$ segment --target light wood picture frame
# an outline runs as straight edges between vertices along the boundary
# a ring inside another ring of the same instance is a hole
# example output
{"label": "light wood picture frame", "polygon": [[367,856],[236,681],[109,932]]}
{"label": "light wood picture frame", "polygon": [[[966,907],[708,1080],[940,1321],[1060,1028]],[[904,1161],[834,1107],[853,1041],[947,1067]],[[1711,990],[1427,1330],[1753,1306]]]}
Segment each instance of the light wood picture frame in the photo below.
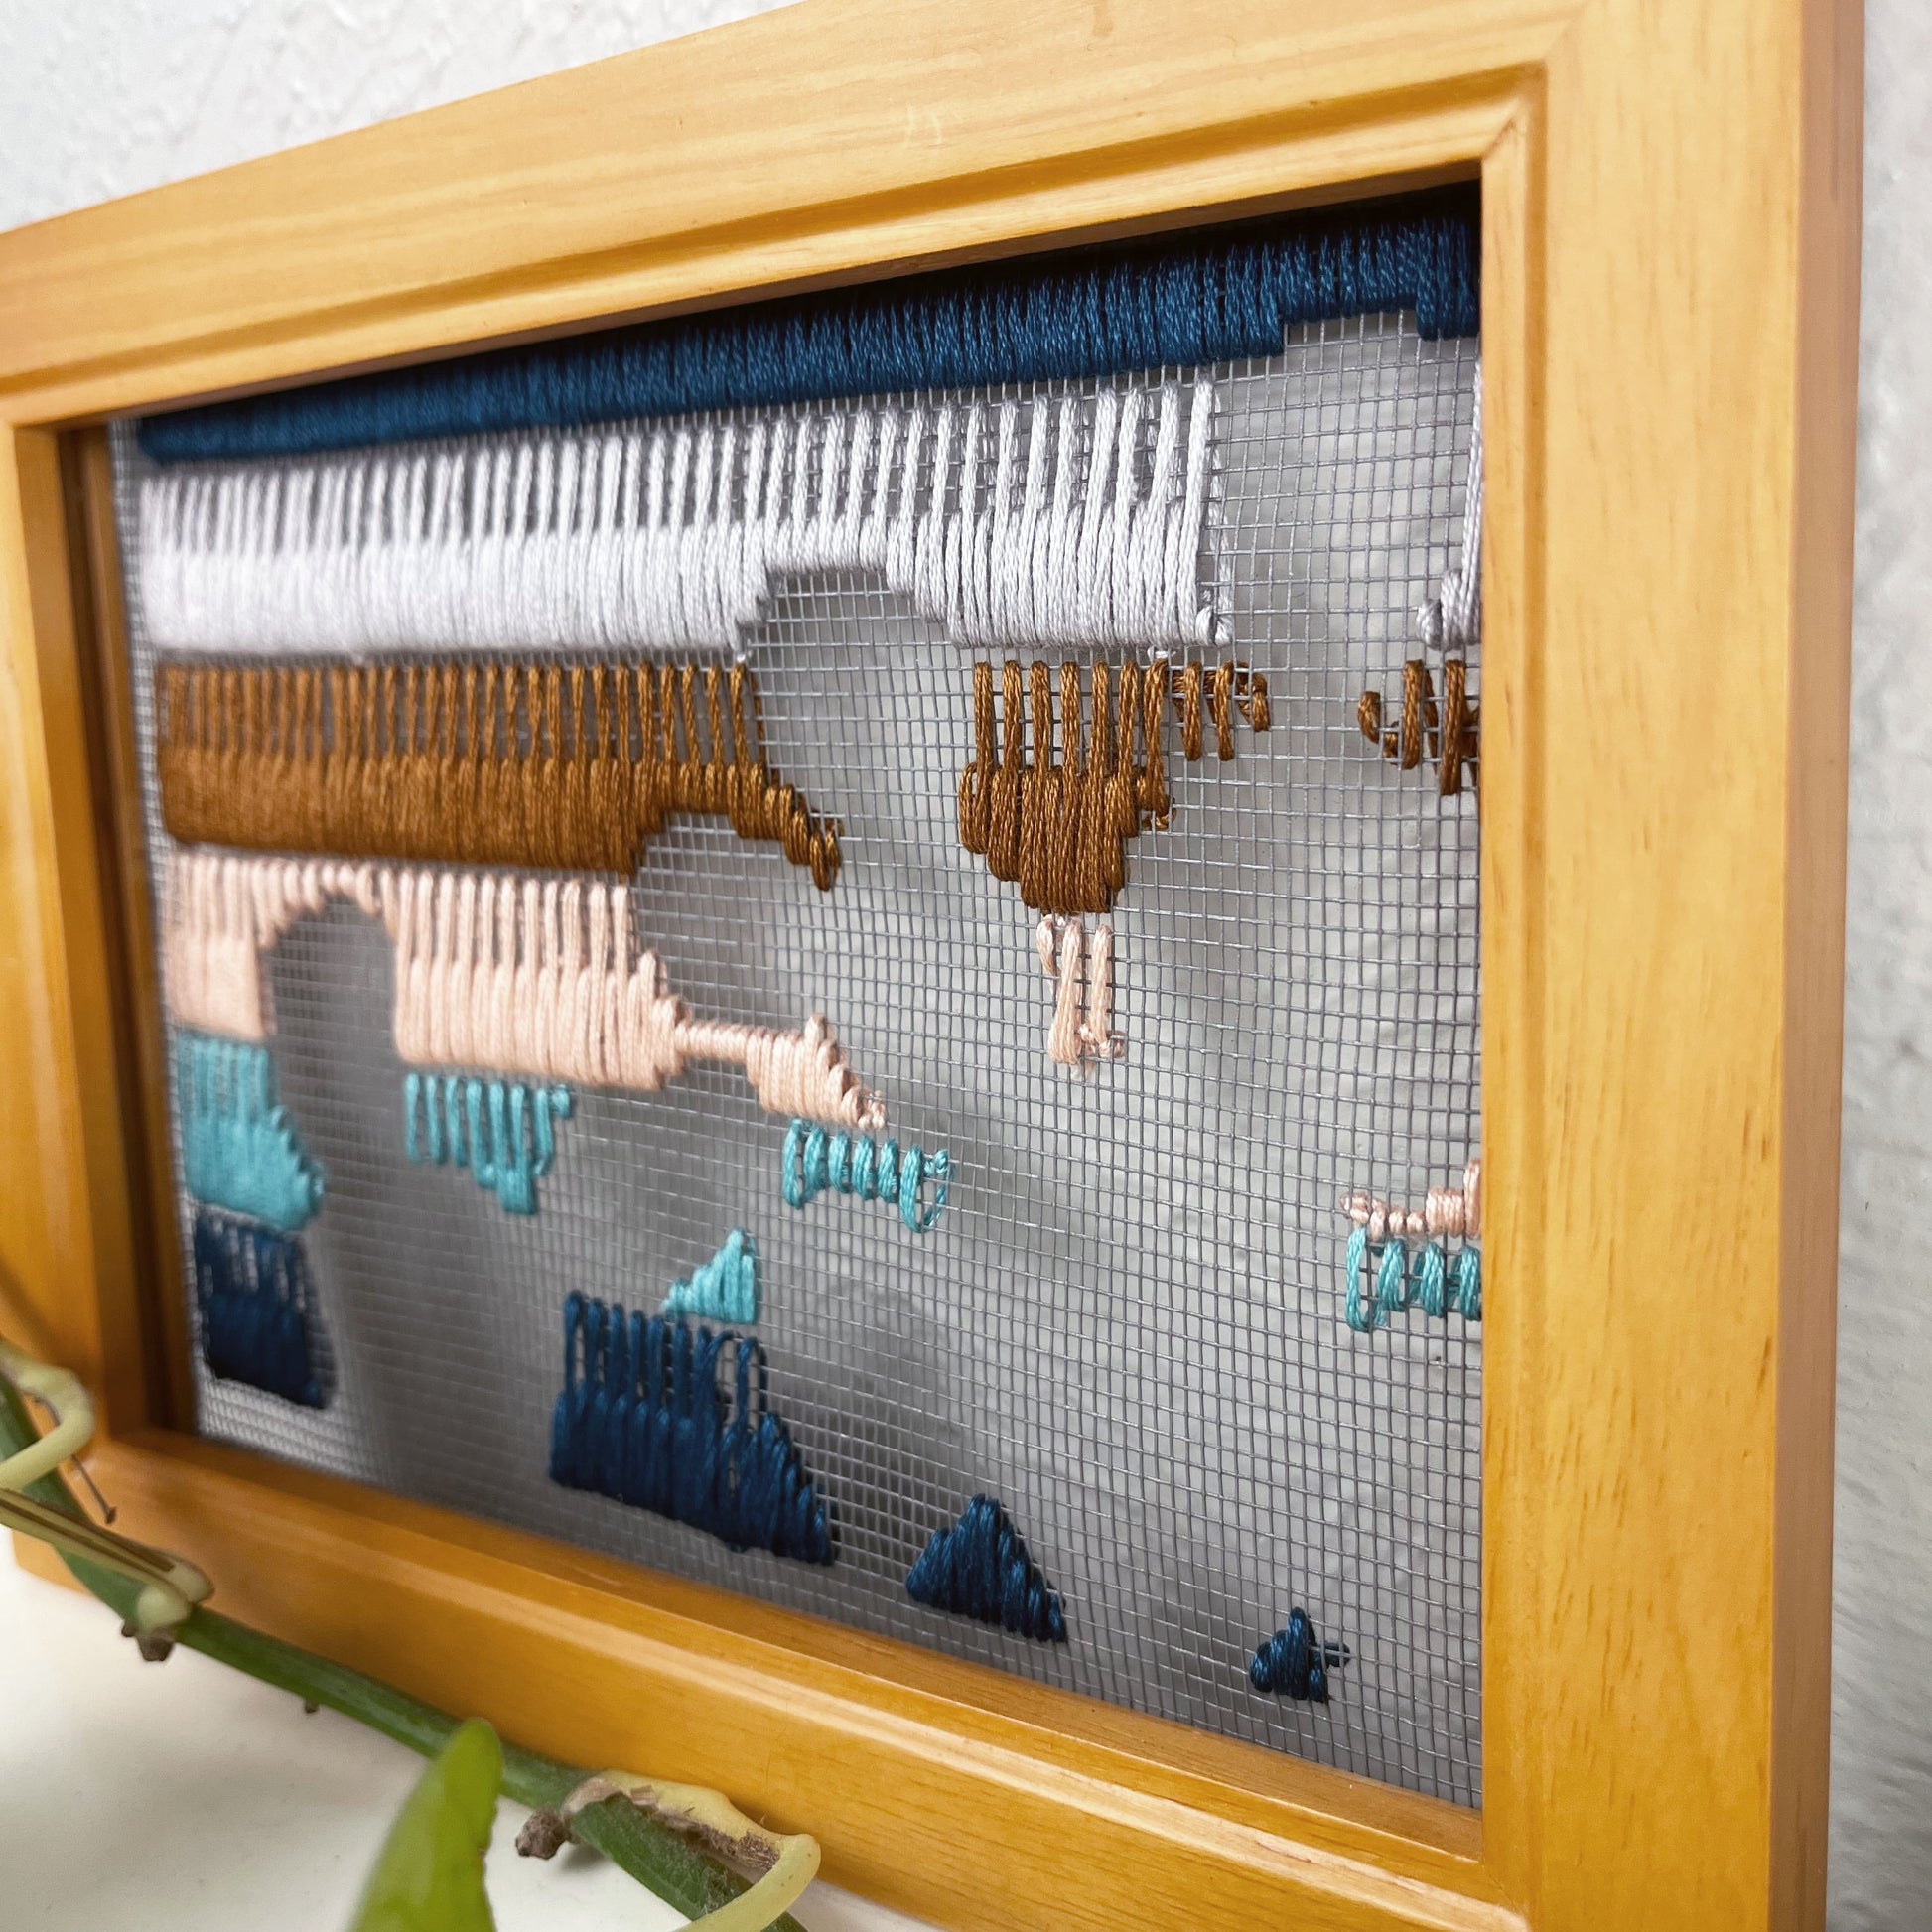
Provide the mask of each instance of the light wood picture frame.
{"label": "light wood picture frame", "polygon": [[[556,1753],[720,1786],[781,1829],[813,1831],[835,1880],[947,1927],[1738,1928],[1822,1924],[1829,1696],[1832,1413],[1862,42],[1857,0],[808,0],[805,5],[0,236],[0,1327],[84,1374],[110,1436],[94,1465],[135,1536],[189,1554],[218,1581],[221,1608]],[[152,408],[734,299],[1480,176],[1486,479],[1482,899],[1485,1062],[1484,1804],[1466,1811],[199,1441],[192,1420],[127,697],[103,421]]]}

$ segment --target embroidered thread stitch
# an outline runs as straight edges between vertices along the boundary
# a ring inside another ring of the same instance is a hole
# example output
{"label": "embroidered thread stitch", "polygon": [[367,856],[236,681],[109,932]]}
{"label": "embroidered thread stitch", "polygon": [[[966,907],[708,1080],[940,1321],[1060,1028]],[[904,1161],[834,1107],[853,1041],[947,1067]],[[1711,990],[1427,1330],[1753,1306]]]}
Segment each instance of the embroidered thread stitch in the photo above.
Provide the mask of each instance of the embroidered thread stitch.
{"label": "embroidered thread stitch", "polygon": [[321,912],[333,897],[355,898],[372,917],[376,910],[367,870],[326,862],[297,866],[197,851],[169,853],[164,864],[164,971],[170,1015],[181,1024],[205,1033],[259,1044],[274,1035],[274,1020],[263,956],[300,917]]}
{"label": "embroidered thread stitch", "polygon": [[1465,770],[1472,790],[1479,796],[1479,707],[1467,693],[1467,666],[1461,657],[1450,657],[1443,664],[1443,699],[1439,708],[1432,677],[1425,660],[1412,658],[1405,666],[1399,724],[1385,731],[1383,700],[1375,690],[1363,691],[1357,706],[1357,721],[1362,734],[1403,770],[1415,769],[1427,758],[1437,763],[1439,796],[1448,797],[1460,794]]}
{"label": "embroidered thread stitch", "polygon": [[1474,335],[1479,325],[1479,217],[1471,195],[1454,190],[1374,209],[1285,218],[1179,242],[1171,238],[955,270],[654,323],[571,342],[501,350],[150,417],[138,426],[142,448],[157,463],[349,448],[367,444],[929,389],[973,388],[1206,364],[1277,353],[1288,326],[1368,313],[1412,310],[1423,338]]}
{"label": "embroidered thread stitch", "polygon": [[1445,573],[1436,597],[1426,600],[1416,612],[1418,632],[1427,650],[1467,655],[1479,644],[1481,624],[1481,564],[1484,486],[1482,377],[1479,361],[1472,378],[1473,410],[1471,446],[1465,474],[1465,506],[1459,568]]}
{"label": "embroidered thread stitch", "polygon": [[505,1211],[528,1215],[537,1211],[535,1183],[551,1172],[556,1152],[554,1122],[568,1118],[573,1108],[568,1088],[528,1086],[524,1083],[410,1072],[404,1079],[405,1153],[411,1163],[468,1166],[478,1185],[494,1193]]}
{"label": "embroidered thread stitch", "polygon": [[453,662],[314,667],[162,663],[156,667],[157,761],[164,825],[175,840],[254,851],[351,853],[359,857],[629,873],[642,861],[645,845],[678,813],[725,817],[744,840],[774,843],[826,891],[839,871],[839,823],[817,815],[767,764],[756,678],[745,664],[583,665]]}
{"label": "embroidered thread stitch", "polygon": [[174,1040],[175,1082],[181,1139],[183,1185],[196,1200],[258,1220],[282,1232],[293,1232],[305,1225],[322,1203],[324,1176],[305,1152],[286,1112],[277,1102],[273,1063],[265,1047],[179,1030]]}
{"label": "embroidered thread stitch", "polygon": [[[769,1408],[764,1353],[756,1340],[642,1315],[572,1293],[564,1309],[565,1383],[553,1413],[550,1478],[564,1486],[593,1491],[705,1530],[735,1550],[758,1548],[810,1564],[834,1561],[832,1518],[780,1417]],[[729,1407],[719,1394],[717,1376],[721,1359],[733,1367],[734,1397]]]}
{"label": "embroidered thread stitch", "polygon": [[[1350,1329],[1367,1333],[1417,1303],[1429,1316],[1442,1318],[1449,1313],[1452,1289],[1455,1313],[1473,1323],[1481,1319],[1481,1162],[1474,1158],[1467,1164],[1460,1187],[1431,1188],[1422,1209],[1401,1209],[1361,1190],[1342,1196],[1339,1209],[1354,1225],[1345,1248],[1344,1317]],[[1450,1239],[1465,1243],[1451,1259],[1444,1243]],[[1408,1245],[1414,1239],[1424,1243],[1412,1259]]]}
{"label": "embroidered thread stitch", "polygon": [[907,1593],[918,1603],[993,1624],[1037,1641],[1065,1643],[1066,1633],[1063,1606],[1002,1505],[988,1496],[975,1496],[955,1524],[934,1532],[904,1581]]}
{"label": "embroidered thread stitch", "polygon": [[[924,1234],[935,1224],[946,1205],[950,1181],[950,1156],[944,1149],[928,1154],[916,1146],[900,1149],[897,1141],[834,1133],[795,1119],[788,1128],[782,1151],[783,1198],[788,1206],[801,1210],[828,1187],[864,1200],[894,1201],[908,1232]],[[924,1200],[923,1191],[928,1181],[935,1187],[930,1201]]]}
{"label": "embroidered thread stitch", "polygon": [[1468,661],[1480,640],[1483,493],[1482,389],[1479,363],[1473,377],[1474,419],[1468,463],[1460,565],[1444,573],[1438,593],[1417,608],[1417,628],[1426,651],[1444,653],[1441,710],[1425,658],[1406,663],[1399,725],[1385,730],[1383,697],[1373,690],[1363,691],[1356,709],[1361,733],[1404,770],[1415,769],[1426,756],[1437,762],[1439,796],[1458,795],[1465,769],[1479,802],[1479,707],[1467,691]]}
{"label": "embroidered thread stitch", "polygon": [[753,1237],[743,1229],[733,1229],[712,1259],[696,1268],[688,1279],[674,1280],[659,1312],[665,1316],[691,1315],[738,1325],[755,1325],[759,1317],[760,1288],[758,1248]]}
{"label": "embroidered thread stitch", "polygon": [[196,1209],[192,1241],[202,1353],[209,1372],[220,1378],[239,1381],[301,1406],[324,1408],[329,1396],[325,1367],[317,1361],[319,1332],[314,1298],[300,1243],[274,1230],[231,1219],[203,1206]]}
{"label": "embroidered thread stitch", "polygon": [[396,950],[393,1034],[398,1057],[413,1068],[466,1069],[532,1080],[654,1091],[700,1062],[741,1065],[766,1111],[866,1130],[884,1125],[884,1107],[854,1076],[830,1024],[820,1015],[791,1030],[702,1020],[666,988],[656,955],[635,949],[627,887],[618,884],[196,853],[175,856],[166,933],[170,1011],[240,1039],[261,1038],[271,1025],[257,943],[273,944],[295,919],[342,897],[382,922]]}
{"label": "embroidered thread stitch", "polygon": [[1366,1230],[1369,1240],[1378,1245],[1389,1236],[1480,1240],[1482,1220],[1482,1168],[1479,1156],[1468,1161],[1459,1186],[1430,1188],[1421,1209],[1401,1209],[1363,1190],[1352,1191],[1341,1196],[1338,1209],[1356,1226]]}
{"label": "embroidered thread stitch", "polygon": [[993,665],[977,662],[972,673],[975,755],[958,780],[957,821],[961,847],[984,858],[993,878],[1018,883],[1027,907],[1057,915],[1107,912],[1127,879],[1125,844],[1147,825],[1165,831],[1173,815],[1165,768],[1165,725],[1171,698],[1180,716],[1183,756],[1192,763],[1203,756],[1204,727],[1211,719],[1219,760],[1235,758],[1234,720],[1243,715],[1257,733],[1269,729],[1271,714],[1266,678],[1244,666],[1226,662],[1210,671],[1202,663],[1093,666],[1083,691],[1079,666],[1066,660],[1058,668],[1059,746],[1055,747],[1053,671],[1046,662],[1004,664],[996,710]]}
{"label": "embroidered thread stitch", "polygon": [[1249,1678],[1257,1692],[1324,1704],[1329,1701],[1328,1673],[1348,1661],[1346,1646],[1321,1643],[1305,1609],[1294,1607],[1284,1628],[1258,1646],[1250,1662]]}
{"label": "embroidered thread stitch", "polygon": [[1126,1043],[1112,1029],[1113,927],[1103,919],[1089,937],[1080,919],[1061,919],[1042,914],[1035,931],[1035,947],[1044,972],[1056,987],[1055,1008],[1048,1035],[1048,1056],[1052,1063],[1081,1071],[1098,1061],[1122,1058]]}
{"label": "embroidered thread stitch", "polygon": [[635,951],[625,886],[443,872],[381,872],[375,885],[385,926],[396,946],[395,1037],[399,1057],[416,1066],[468,1066],[579,1084],[655,1091],[699,1061],[742,1066],[763,1109],[861,1129],[884,1124],[884,1107],[854,1076],[829,1021],[814,1015],[801,1030],[781,1030],[698,1019],[666,986],[655,954]]}
{"label": "embroidered thread stitch", "polygon": [[1226,629],[1211,571],[1213,382],[1205,379],[1051,400],[810,410],[738,421],[549,433],[436,449],[370,450],[331,461],[151,477],[141,485],[142,579],[148,629],[160,649],[246,653],[638,648],[729,651],[765,616],[777,582],[813,573],[871,571],[964,644],[1008,641],[1187,646],[1217,640]]}

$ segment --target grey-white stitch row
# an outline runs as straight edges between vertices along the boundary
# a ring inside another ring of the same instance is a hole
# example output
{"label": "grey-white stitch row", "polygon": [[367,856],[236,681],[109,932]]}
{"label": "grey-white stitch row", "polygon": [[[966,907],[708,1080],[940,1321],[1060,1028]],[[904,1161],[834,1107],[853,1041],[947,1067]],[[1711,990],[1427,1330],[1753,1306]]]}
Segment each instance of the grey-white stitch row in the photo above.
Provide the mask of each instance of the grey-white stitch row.
{"label": "grey-white stitch row", "polygon": [[967,646],[1189,646],[1223,639],[1226,616],[1214,580],[1213,383],[1205,379],[1045,400],[773,411],[751,420],[511,436],[308,461],[167,471],[142,483],[141,581],[148,633],[161,649],[206,652],[372,652],[407,649],[735,648],[783,578],[869,570]]}

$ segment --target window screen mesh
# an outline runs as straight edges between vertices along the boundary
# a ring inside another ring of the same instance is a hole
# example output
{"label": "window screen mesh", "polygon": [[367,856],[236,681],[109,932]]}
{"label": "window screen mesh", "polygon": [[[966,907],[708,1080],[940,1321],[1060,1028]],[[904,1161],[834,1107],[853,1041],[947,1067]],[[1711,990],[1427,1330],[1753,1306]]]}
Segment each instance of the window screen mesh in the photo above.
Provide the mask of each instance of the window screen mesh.
{"label": "window screen mesh", "polygon": [[[785,1026],[825,1012],[899,1139],[951,1154],[951,1203],[931,1233],[914,1238],[890,1208],[827,1194],[797,1213],[779,1195],[784,1121],[763,1113],[739,1071],[705,1065],[657,1093],[579,1092],[533,1217],[508,1215],[461,1170],[406,1163],[387,937],[346,903],[297,925],[270,955],[280,1095],[329,1188],[305,1242],[336,1391],[314,1412],[197,1370],[200,1429],[210,1437],[1468,1805],[1479,1802],[1479,1327],[1411,1313],[1368,1335],[1343,1324],[1344,1189],[1418,1202],[1479,1151],[1478,806],[1381,759],[1355,722],[1365,687],[1398,699],[1417,607],[1457,554],[1471,427],[1475,343],[1420,340],[1407,317],[1299,327],[1276,357],[1217,368],[1218,559],[1237,658],[1268,677],[1273,729],[1239,732],[1235,760],[1184,763],[1170,733],[1171,828],[1134,840],[1116,909],[1115,1021],[1126,1054],[1080,1078],[1047,1062],[1052,998],[1019,895],[959,847],[954,796],[972,742],[972,652],[863,575],[787,583],[743,647],[758,676],[771,762],[843,826],[843,869],[831,893],[719,820],[675,820],[633,879],[635,921],[674,989],[705,1017]],[[569,1291],[647,1311],[739,1226],[760,1249],[770,1393],[837,1519],[837,1561],[826,1569],[729,1549],[694,1528],[550,1482],[546,1464]],[[903,1579],[928,1537],[981,1491],[1001,1498],[1065,1605],[1068,1642],[1043,1645],[910,1602]],[[1324,1707],[1262,1696],[1248,1682],[1249,1655],[1299,1604],[1346,1655]],[[151,860],[167,854],[154,776],[153,667],[130,564],[130,634]],[[124,555],[135,558],[141,458],[129,435],[116,438]]]}

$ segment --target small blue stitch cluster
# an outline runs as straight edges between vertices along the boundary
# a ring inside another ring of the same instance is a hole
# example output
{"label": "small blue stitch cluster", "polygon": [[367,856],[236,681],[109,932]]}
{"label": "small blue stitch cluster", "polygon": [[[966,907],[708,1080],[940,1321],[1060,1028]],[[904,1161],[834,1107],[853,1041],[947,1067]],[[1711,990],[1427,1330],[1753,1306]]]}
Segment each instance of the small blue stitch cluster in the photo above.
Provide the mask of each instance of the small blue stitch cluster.
{"label": "small blue stitch cluster", "polygon": [[[782,1420],[767,1407],[763,1351],[754,1339],[640,1315],[572,1293],[565,1304],[565,1385],[553,1412],[551,1480],[646,1509],[706,1531],[736,1550],[757,1548],[815,1565],[834,1561],[830,1516]],[[716,1382],[721,1356],[733,1361],[736,1395],[728,1407]]]}
{"label": "small blue stitch cluster", "polygon": [[[1400,1237],[1372,1244],[1365,1228],[1357,1227],[1350,1233],[1345,1254],[1345,1318],[1350,1329],[1368,1333],[1415,1303],[1430,1316],[1445,1317],[1449,1311],[1452,1287],[1454,1311],[1472,1324],[1481,1320],[1481,1264],[1479,1247],[1464,1245],[1451,1260],[1440,1242],[1428,1241],[1412,1256]],[[1373,1293],[1364,1294],[1364,1287],[1372,1271]]]}
{"label": "small blue stitch cluster", "polygon": [[1287,327],[1364,314],[1414,311],[1422,337],[1474,335],[1479,325],[1477,206],[1466,190],[1381,208],[1270,221],[1193,240],[1123,244],[766,303],[546,345],[497,351],[149,417],[138,426],[142,448],[155,463],[291,455],[382,443],[940,388],[968,388],[1210,363],[1279,353]]}
{"label": "small blue stitch cluster", "polygon": [[758,1250],[754,1238],[743,1229],[734,1229],[712,1259],[696,1268],[688,1279],[674,1280],[660,1311],[664,1316],[689,1315],[750,1326],[759,1320],[760,1294]]}
{"label": "small blue stitch cluster", "polygon": [[468,1165],[479,1186],[495,1193],[504,1210],[531,1215],[537,1207],[535,1182],[550,1172],[555,1156],[554,1120],[569,1118],[572,1104],[568,1088],[532,1087],[520,1082],[410,1072],[404,1081],[405,1153],[412,1163]]}
{"label": "small blue stitch cluster", "polygon": [[321,1204],[324,1177],[304,1150],[285,1109],[277,1104],[273,1064],[266,1046],[220,1038],[182,1030],[174,1042],[175,1074],[182,1143],[183,1184],[194,1198],[292,1233],[306,1224]]}
{"label": "small blue stitch cluster", "polygon": [[1250,1681],[1258,1692],[1324,1704],[1329,1701],[1327,1670],[1331,1658],[1319,1642],[1311,1619],[1301,1607],[1292,1608],[1286,1627],[1264,1641],[1254,1652],[1249,1669]]}
{"label": "small blue stitch cluster", "polygon": [[300,1243],[278,1230],[238,1221],[200,1206],[195,1215],[192,1243],[203,1360],[216,1377],[242,1382],[293,1403],[318,1409],[326,1405],[327,1392],[314,1358],[313,1296]]}
{"label": "small blue stitch cluster", "polygon": [[[916,1146],[901,1150],[895,1139],[875,1140],[794,1120],[788,1129],[782,1152],[783,1198],[788,1206],[799,1210],[828,1188],[863,1199],[895,1201],[909,1232],[922,1235],[932,1227],[945,1207],[949,1188],[950,1157],[944,1149],[929,1155]],[[931,1202],[921,1200],[925,1183],[935,1183]]]}
{"label": "small blue stitch cluster", "polygon": [[1037,1641],[1066,1642],[1063,1607],[1000,1502],[981,1494],[973,1498],[955,1525],[936,1531],[904,1580],[907,1592],[918,1603],[985,1621]]}

